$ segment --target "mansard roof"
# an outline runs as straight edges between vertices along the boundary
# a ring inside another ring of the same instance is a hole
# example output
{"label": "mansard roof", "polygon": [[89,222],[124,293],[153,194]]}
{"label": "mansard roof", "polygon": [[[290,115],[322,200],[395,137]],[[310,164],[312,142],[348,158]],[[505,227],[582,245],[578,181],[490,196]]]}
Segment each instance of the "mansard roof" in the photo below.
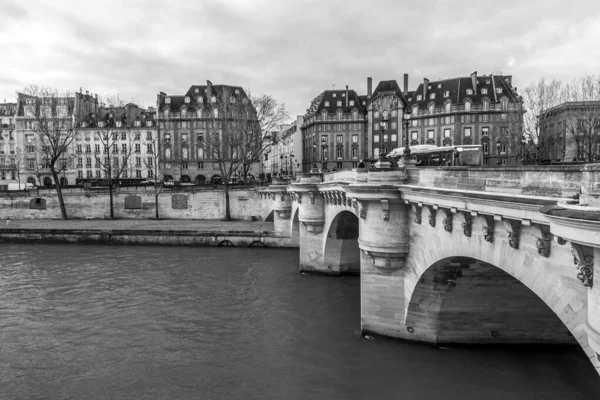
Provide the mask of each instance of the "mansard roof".
{"label": "mansard roof", "polygon": [[[348,98],[346,98],[346,89],[342,90],[327,90],[318,95],[311,103],[311,105],[307,111],[307,116],[323,113],[323,110],[329,114],[333,114],[340,110],[344,113],[351,113],[355,108],[360,112],[364,112],[364,108],[361,100],[357,93],[353,90],[348,90]],[[337,105],[338,101],[341,101],[341,106]],[[350,105],[350,101],[354,101],[354,105]]]}
{"label": "mansard roof", "polygon": [[378,95],[391,92],[395,94],[396,96],[400,98],[403,103],[403,106],[407,106],[408,102],[402,91],[399,86],[396,80],[388,80],[384,81],[380,81],[373,93],[373,94],[369,100],[375,99]]}
{"label": "mansard roof", "polygon": [[[463,104],[467,98],[476,104],[482,102],[484,98],[488,100],[492,103],[500,103],[502,97],[507,97],[510,102],[519,102],[520,98],[511,84],[512,76],[496,75],[491,75],[477,76],[472,76],[452,78],[444,80],[432,81],[421,83],[413,93],[406,97],[411,98],[409,105],[410,109],[416,105],[420,108],[426,108],[433,101],[436,107],[441,107],[449,100],[454,104]],[[482,88],[487,88],[487,94],[480,93]],[[496,93],[496,88],[502,88],[502,94]],[[430,95],[435,92],[435,98],[431,100]],[[474,90],[472,94],[467,94],[468,89]],[[417,95],[422,95],[422,100],[417,100]],[[445,92],[449,92],[449,96],[444,96]],[[476,91],[473,84],[476,80]]]}
{"label": "mansard roof", "polygon": [[[185,105],[191,108],[195,108],[199,105],[198,98],[202,97],[202,104],[206,104],[210,96],[215,95],[218,103],[220,101],[225,90],[228,90],[232,95],[243,98],[248,98],[243,88],[239,86],[223,85],[216,85],[210,84],[210,90],[211,94],[209,95],[209,85],[192,85],[184,95],[166,95],[159,105],[159,111],[163,111],[168,106],[170,111],[177,112]],[[167,97],[171,99],[169,105],[164,101]],[[185,98],[187,97],[191,98],[189,103],[185,103]]]}

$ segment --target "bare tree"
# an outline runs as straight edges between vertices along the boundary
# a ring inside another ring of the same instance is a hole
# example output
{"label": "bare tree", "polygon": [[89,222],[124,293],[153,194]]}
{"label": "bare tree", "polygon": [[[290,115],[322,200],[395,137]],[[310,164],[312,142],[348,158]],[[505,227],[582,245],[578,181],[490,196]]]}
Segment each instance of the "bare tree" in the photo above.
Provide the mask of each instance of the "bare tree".
{"label": "bare tree", "polygon": [[156,135],[148,136],[143,140],[143,144],[148,147],[146,152],[147,158],[144,162],[145,167],[150,171],[152,171],[154,178],[155,217],[159,220],[159,197],[163,190],[164,186],[158,182],[159,172],[159,164],[161,160],[160,158],[168,144],[168,142],[160,138],[160,131]]}
{"label": "bare tree", "polygon": [[105,177],[108,179],[109,195],[110,219],[114,219],[114,203],[113,196],[114,188],[123,174],[127,170],[133,150],[133,140],[127,119],[125,114],[117,116],[114,110],[110,109],[102,117],[100,114],[94,113],[93,125],[97,128],[97,133],[102,152],[94,152],[96,164],[104,173]]}
{"label": "bare tree", "polygon": [[25,160],[22,148],[17,148],[15,151],[14,157],[11,158],[11,162],[19,187],[19,191],[21,188],[21,174],[25,167]]}
{"label": "bare tree", "polygon": [[[259,161],[261,156],[267,148],[278,142],[278,132],[280,126],[288,123],[290,119],[290,115],[287,111],[284,103],[279,104],[272,96],[264,94],[254,97],[249,94],[250,101],[256,113],[252,114],[252,108],[248,111],[256,118],[251,118],[246,121],[245,134],[240,138],[242,141],[240,155],[242,158],[242,177],[245,178],[248,174],[252,164]],[[237,107],[245,105],[243,103]]]}
{"label": "bare tree", "polygon": [[569,145],[574,145],[577,160],[582,161],[593,162],[598,158],[600,151],[600,76],[587,75],[582,77],[574,79],[565,89],[565,99],[569,102],[568,109],[569,116],[566,122],[567,141]]}
{"label": "bare tree", "polygon": [[75,119],[74,108],[74,97],[68,92],[63,92],[53,89],[31,85],[18,94],[19,99],[24,100],[24,115],[34,120],[33,129],[37,137],[35,149],[39,156],[43,161],[53,177],[63,220],[68,218],[62,192],[62,187],[59,175],[66,171],[72,158],[71,145],[76,135],[76,127],[79,122]]}
{"label": "bare tree", "polygon": [[555,79],[549,82],[543,78],[536,83],[525,88],[522,95],[523,102],[526,112],[523,117],[523,139],[526,146],[524,146],[531,159],[537,164],[542,157],[549,152],[556,141],[551,130],[549,129],[547,119],[539,117],[544,112],[562,103],[563,97],[562,82]]}

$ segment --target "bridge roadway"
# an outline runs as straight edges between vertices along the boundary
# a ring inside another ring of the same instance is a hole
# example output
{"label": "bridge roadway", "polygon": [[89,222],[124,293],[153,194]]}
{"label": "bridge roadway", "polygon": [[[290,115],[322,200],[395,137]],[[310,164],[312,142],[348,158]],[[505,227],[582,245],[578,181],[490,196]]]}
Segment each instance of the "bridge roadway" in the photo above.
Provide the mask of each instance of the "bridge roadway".
{"label": "bridge roadway", "polygon": [[599,271],[600,248],[600,163],[581,167],[536,167],[485,169],[468,169],[459,167],[433,168],[358,169],[327,174],[302,174],[293,183],[281,181],[259,191],[272,211],[275,231],[300,240],[300,271],[333,275],[359,274],[361,281],[361,326],[363,332],[439,344],[579,344],[600,374],[600,285],[593,283]]}

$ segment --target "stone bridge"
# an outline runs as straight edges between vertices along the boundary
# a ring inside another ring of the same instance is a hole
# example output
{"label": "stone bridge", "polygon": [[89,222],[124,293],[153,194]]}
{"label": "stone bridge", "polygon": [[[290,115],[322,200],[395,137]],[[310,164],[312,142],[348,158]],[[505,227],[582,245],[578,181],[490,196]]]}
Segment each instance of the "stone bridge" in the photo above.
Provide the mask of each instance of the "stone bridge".
{"label": "stone bridge", "polygon": [[271,202],[275,231],[300,239],[300,271],[333,275],[359,274],[361,282],[361,326],[363,332],[438,344],[579,344],[600,374],[600,284],[594,285],[594,276],[598,276],[600,255],[600,164],[586,166],[474,169],[461,167],[433,168],[358,169],[327,174],[303,174],[293,182],[278,182],[262,190],[263,198]]}

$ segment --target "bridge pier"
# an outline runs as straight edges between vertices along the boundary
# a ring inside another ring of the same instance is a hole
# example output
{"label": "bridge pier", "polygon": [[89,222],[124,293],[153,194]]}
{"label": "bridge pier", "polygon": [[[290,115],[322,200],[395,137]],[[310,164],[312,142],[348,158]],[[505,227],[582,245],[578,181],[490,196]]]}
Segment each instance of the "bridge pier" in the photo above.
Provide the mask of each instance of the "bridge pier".
{"label": "bridge pier", "polygon": [[290,195],[287,191],[287,184],[276,184],[269,185],[269,191],[273,199],[273,207],[274,215],[273,213],[274,231],[277,233],[283,235],[288,235],[291,229],[292,219],[292,200]]}

